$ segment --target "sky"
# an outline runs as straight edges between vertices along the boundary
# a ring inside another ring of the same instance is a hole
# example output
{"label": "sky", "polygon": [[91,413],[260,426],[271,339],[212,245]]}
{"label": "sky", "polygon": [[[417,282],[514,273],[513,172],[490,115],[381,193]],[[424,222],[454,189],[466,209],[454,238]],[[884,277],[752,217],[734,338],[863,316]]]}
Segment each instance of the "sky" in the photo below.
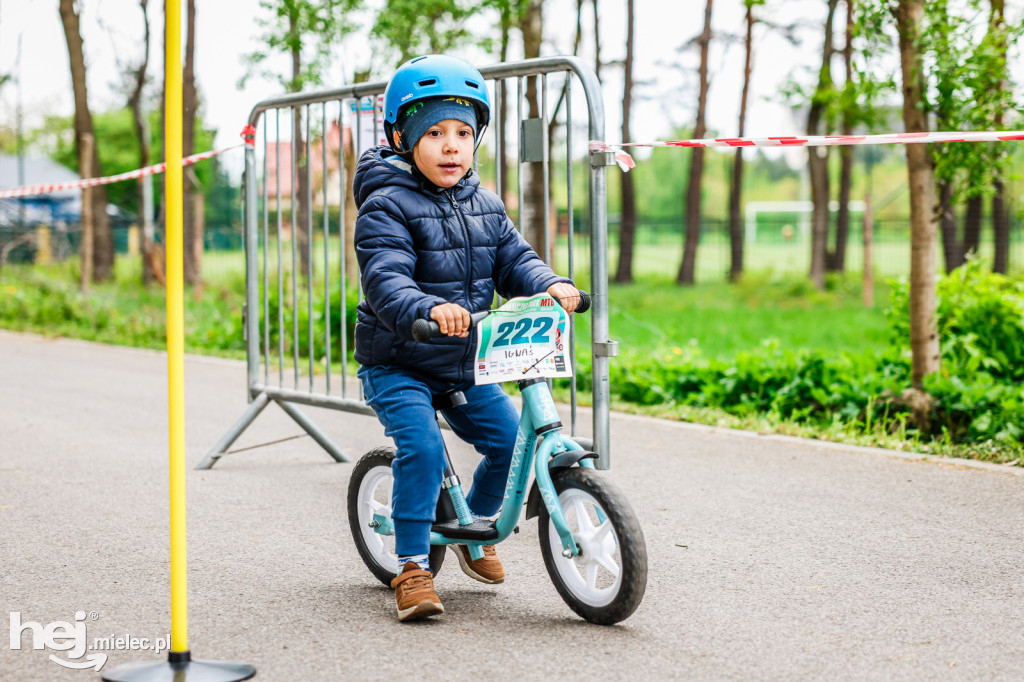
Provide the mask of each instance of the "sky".
{"label": "sky", "polygon": [[[698,54],[694,47],[681,48],[702,30],[704,3],[698,0],[635,0],[636,32],[635,79],[641,83],[636,92],[632,136],[635,141],[667,140],[678,126],[692,125],[696,107]],[[26,129],[38,124],[46,114],[73,114],[68,55],[56,0],[0,0],[0,73],[11,73],[15,79],[0,91],[0,125],[13,126],[19,87]],[[245,72],[243,56],[257,49],[259,0],[197,0],[196,68],[204,121],[217,131],[216,148],[234,145],[254,103],[282,92],[274,81],[251,77],[243,89],[237,82]],[[755,66],[745,134],[753,137],[800,134],[800,126],[779,92],[791,76],[809,82],[819,54],[825,6],[824,0],[771,0],[763,13],[778,23],[803,22],[802,44],[793,45],[766,29],[755,34]],[[95,111],[122,106],[126,100],[121,74],[124,65],[136,63],[142,58],[142,15],[137,0],[80,0],[82,31],[87,62],[90,109]],[[722,40],[724,34],[742,35],[744,15],[742,0],[719,0],[714,5],[710,92],[706,119],[711,135],[736,136],[743,53],[741,43]],[[375,66],[374,80],[386,80],[392,57],[375,52],[361,31],[339,43],[328,86],[346,83],[353,69]],[[575,0],[547,0],[545,4],[545,55],[571,53],[575,24]],[[600,0],[602,59],[608,62],[625,56],[625,0]],[[620,141],[621,70],[609,66],[602,72],[607,119],[606,140]],[[162,63],[162,1],[150,0],[151,73],[158,73]],[[584,16],[585,36],[581,57],[593,60],[592,17]],[[495,57],[472,49],[454,53],[482,66],[497,61]],[[484,34],[493,28],[484,16],[474,19],[473,29]],[[288,67],[283,58],[276,64],[283,73]]]}

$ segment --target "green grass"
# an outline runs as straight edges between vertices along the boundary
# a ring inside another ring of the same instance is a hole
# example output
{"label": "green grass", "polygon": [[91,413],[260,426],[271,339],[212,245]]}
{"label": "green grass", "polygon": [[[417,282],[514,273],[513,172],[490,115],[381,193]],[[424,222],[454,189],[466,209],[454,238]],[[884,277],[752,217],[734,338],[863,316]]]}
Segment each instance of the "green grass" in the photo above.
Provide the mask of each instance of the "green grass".
{"label": "green grass", "polygon": [[[769,342],[791,350],[804,349],[853,350],[881,350],[887,343],[886,322],[880,306],[868,309],[862,305],[859,285],[849,280],[834,280],[827,291],[820,293],[803,280],[773,281],[765,275],[751,275],[739,286],[722,282],[703,284],[696,287],[679,287],[669,280],[649,277],[631,285],[611,285],[609,295],[609,327],[611,337],[619,342],[622,355],[680,353],[684,347],[697,348],[705,357],[726,358]],[[876,300],[885,301],[886,290],[880,286]]]}

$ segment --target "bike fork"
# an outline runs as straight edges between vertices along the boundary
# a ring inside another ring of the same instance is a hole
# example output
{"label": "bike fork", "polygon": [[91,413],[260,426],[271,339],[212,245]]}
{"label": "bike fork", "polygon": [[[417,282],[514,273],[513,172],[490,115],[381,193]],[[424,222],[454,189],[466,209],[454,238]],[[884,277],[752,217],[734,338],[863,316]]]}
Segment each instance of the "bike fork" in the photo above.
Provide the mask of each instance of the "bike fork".
{"label": "bike fork", "polygon": [[527,427],[539,430],[549,429],[539,434],[534,463],[536,481],[543,501],[563,546],[563,556],[572,557],[578,554],[579,550],[561,508],[549,471],[549,461],[556,448],[564,450],[563,438],[559,432],[561,426],[555,405],[547,385],[543,380],[520,381],[520,389],[524,399],[524,417],[527,421]]}

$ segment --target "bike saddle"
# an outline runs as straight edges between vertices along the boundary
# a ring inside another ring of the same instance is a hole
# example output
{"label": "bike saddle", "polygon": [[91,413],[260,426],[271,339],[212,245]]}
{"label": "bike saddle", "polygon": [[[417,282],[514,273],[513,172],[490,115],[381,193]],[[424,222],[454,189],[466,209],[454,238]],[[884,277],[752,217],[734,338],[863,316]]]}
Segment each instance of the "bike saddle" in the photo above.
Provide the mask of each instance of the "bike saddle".
{"label": "bike saddle", "polygon": [[441,411],[466,404],[467,400],[462,390],[452,390],[432,396],[432,406],[435,411]]}

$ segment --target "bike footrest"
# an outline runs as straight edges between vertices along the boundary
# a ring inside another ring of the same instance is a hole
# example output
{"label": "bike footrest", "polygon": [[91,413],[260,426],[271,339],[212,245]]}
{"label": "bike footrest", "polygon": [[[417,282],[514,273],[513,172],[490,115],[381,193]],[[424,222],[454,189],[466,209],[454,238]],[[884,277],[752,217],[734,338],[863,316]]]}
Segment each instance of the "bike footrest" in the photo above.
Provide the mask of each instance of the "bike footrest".
{"label": "bike footrest", "polygon": [[431,526],[432,531],[437,532],[450,539],[481,540],[489,540],[498,538],[499,534],[493,521],[475,521],[468,525],[460,525],[457,519],[435,523]]}

